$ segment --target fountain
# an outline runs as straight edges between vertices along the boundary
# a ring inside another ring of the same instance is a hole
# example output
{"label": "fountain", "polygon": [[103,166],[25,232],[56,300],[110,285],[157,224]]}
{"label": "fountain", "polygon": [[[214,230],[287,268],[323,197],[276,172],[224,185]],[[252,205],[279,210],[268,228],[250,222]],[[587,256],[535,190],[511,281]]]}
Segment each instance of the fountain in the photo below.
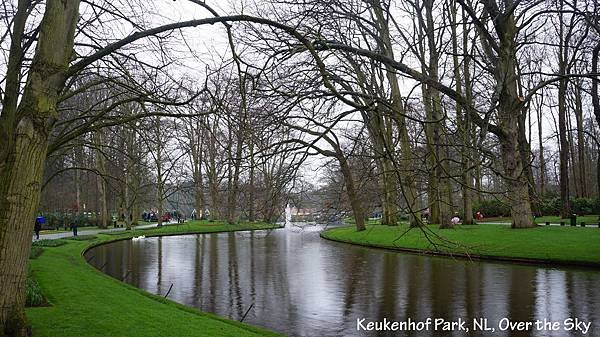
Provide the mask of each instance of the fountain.
{"label": "fountain", "polygon": [[291,208],[289,204],[289,203],[286,204],[285,213],[285,218],[284,227],[288,227],[288,223],[289,225],[291,222],[292,217]]}

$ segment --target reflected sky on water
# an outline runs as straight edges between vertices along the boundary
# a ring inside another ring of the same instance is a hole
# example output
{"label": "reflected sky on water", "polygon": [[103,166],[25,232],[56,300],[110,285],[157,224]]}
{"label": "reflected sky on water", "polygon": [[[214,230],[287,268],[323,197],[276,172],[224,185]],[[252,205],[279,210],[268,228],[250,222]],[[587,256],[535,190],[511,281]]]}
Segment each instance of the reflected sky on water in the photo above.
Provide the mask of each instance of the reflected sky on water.
{"label": "reflected sky on water", "polygon": [[578,336],[583,334],[560,331],[497,331],[493,334],[480,332],[403,332],[370,334],[356,331],[356,319],[404,321],[408,318],[419,321],[430,317],[451,320],[466,319],[470,328],[473,318],[487,318],[489,326],[496,327],[499,320],[506,317],[514,321],[532,321],[537,319],[559,321],[571,317],[593,323],[588,336],[600,336],[600,272],[586,269],[556,269],[524,265],[461,260],[405,254],[332,242],[319,238],[318,227],[307,227],[303,232],[298,229],[159,237],[114,242],[90,250],[86,256],[95,256],[91,263],[108,274],[155,294],[165,295],[173,283],[169,299],[239,321],[248,308],[253,305],[244,321],[292,336]]}

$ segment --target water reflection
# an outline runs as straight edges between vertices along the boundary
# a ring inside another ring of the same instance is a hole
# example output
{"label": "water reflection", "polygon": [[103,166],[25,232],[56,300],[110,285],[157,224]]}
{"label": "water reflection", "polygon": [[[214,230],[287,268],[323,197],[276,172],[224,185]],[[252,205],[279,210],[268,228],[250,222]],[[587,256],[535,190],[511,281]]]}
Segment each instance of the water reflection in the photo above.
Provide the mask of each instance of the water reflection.
{"label": "water reflection", "polygon": [[[356,319],[405,321],[408,317],[417,321],[437,317],[453,320],[464,318],[470,327],[473,318],[486,317],[490,325],[497,327],[497,322],[505,317],[518,321],[547,320],[562,321],[570,316],[593,323],[588,336],[600,336],[600,272],[587,270],[538,268],[533,266],[466,261],[401,254],[331,242],[319,238],[316,231],[283,229],[269,232],[248,232],[149,238],[136,241],[121,241],[98,247],[87,253],[96,256],[91,263],[110,275],[156,294],[165,295],[173,283],[169,297],[175,301],[237,320],[253,305],[244,321],[295,336],[370,336],[356,330]],[[487,336],[480,331],[460,332],[389,332],[388,336]],[[492,336],[568,336],[567,331],[496,331]],[[386,336],[385,332],[371,335]]]}

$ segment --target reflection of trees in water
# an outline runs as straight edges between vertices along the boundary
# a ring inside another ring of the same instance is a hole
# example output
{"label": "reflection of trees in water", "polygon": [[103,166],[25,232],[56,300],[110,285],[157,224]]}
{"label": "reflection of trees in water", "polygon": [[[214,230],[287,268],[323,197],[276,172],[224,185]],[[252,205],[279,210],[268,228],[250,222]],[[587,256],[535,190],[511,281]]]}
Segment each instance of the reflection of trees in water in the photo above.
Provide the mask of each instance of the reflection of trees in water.
{"label": "reflection of trees in water", "polygon": [[217,235],[212,234],[214,235],[210,235],[209,244],[209,285],[210,293],[208,294],[209,306],[207,310],[215,312],[216,306],[216,302],[218,291],[217,287],[218,283],[217,281],[218,277],[219,268],[218,263],[218,239]]}
{"label": "reflection of trees in water", "polygon": [[[535,282],[536,270],[533,268],[516,266],[513,268],[507,268],[509,284],[508,305],[509,310],[505,313],[505,317],[509,318],[513,321],[532,321],[536,303],[535,298],[536,285]],[[523,336],[523,332],[514,331],[509,333],[509,336]]]}
{"label": "reflection of trees in water", "polygon": [[202,280],[203,280],[204,259],[205,249],[206,235],[196,235],[195,240],[195,250],[193,267],[194,273],[194,278],[193,297],[192,302],[195,307],[202,308],[203,302],[203,298],[202,294],[203,284]]}
{"label": "reflection of trees in water", "polygon": [[252,272],[256,269],[256,264],[255,260],[257,256],[255,254],[255,241],[256,243],[255,231],[251,231],[250,234],[250,244],[249,242],[250,250],[250,284],[249,288],[250,294],[250,299],[251,303],[255,304],[257,299],[256,292],[256,273]]}
{"label": "reflection of trees in water", "polygon": [[[228,253],[228,264],[227,262],[229,273],[229,287],[227,287],[229,291],[229,311],[230,309],[229,317],[240,320],[244,312],[243,305],[243,301],[240,286],[238,262],[237,252],[235,238],[235,233],[227,233]],[[236,311],[234,315],[234,310]]]}
{"label": "reflection of trees in water", "polygon": [[[536,274],[536,298],[534,319],[546,319],[554,321],[560,321],[567,317],[579,317],[580,314],[586,315],[582,312],[577,312],[580,307],[585,307],[585,299],[576,299],[577,292],[573,293],[570,291],[574,288],[569,286],[572,281],[577,282],[569,277],[567,273],[556,270],[539,269]],[[571,304],[571,297],[578,305],[573,308],[573,316],[572,316],[569,307]],[[580,289],[584,292],[587,293],[585,289]],[[559,334],[555,334],[552,336],[559,336]]]}
{"label": "reflection of trees in water", "polygon": [[[425,288],[430,292],[430,299],[431,303],[429,307],[432,310],[429,316],[443,318],[447,320],[458,318],[453,299],[453,294],[461,289],[455,289],[454,284],[464,281],[460,277],[460,270],[464,268],[464,264],[460,263],[456,265],[448,264],[442,259],[429,260],[423,262],[429,266],[429,286]],[[435,335],[439,335],[438,331]]]}
{"label": "reflection of trees in water", "polygon": [[474,263],[468,268],[463,268],[463,276],[464,282],[459,284],[464,284],[465,318],[477,318],[481,313],[482,292],[484,291],[484,287],[481,287],[482,281],[483,267],[481,263]]}
{"label": "reflection of trees in water", "polygon": [[162,270],[163,272],[162,265],[162,237],[158,237],[158,246],[157,267],[157,288],[156,292],[159,294],[163,293],[162,292]]}
{"label": "reflection of trees in water", "polygon": [[341,275],[345,273],[351,275],[350,277],[345,277],[343,286],[345,290],[343,295],[344,309],[343,313],[344,321],[347,324],[355,320],[349,316],[352,310],[357,301],[355,297],[357,287],[362,283],[359,281],[366,277],[365,272],[366,269],[361,267],[365,259],[365,250],[361,250],[354,254],[341,254],[339,263],[333,264],[333,266],[339,268],[331,271],[337,275]]}
{"label": "reflection of trees in water", "polygon": [[[503,317],[525,321],[546,318],[561,321],[568,317],[577,317],[594,322],[596,330],[600,321],[600,289],[596,286],[599,278],[598,271],[558,270],[515,265],[424,257],[363,248],[321,240],[316,233],[284,231],[266,235],[260,232],[237,234],[214,234],[183,238],[172,237],[152,238],[137,242],[123,241],[95,248],[89,255],[97,255],[92,263],[98,267],[107,262],[105,272],[119,279],[131,268],[130,282],[157,294],[164,294],[171,282],[177,283],[171,297],[186,304],[239,320],[251,304],[255,304],[244,321],[294,335],[349,335],[356,334],[356,318],[405,320],[409,317],[414,320],[439,317],[447,319],[465,318],[470,326],[472,318],[487,317],[492,327]],[[402,333],[401,336],[447,336],[444,332],[428,333]],[[516,333],[496,332],[495,336],[516,336]],[[468,336],[485,336],[475,331]]]}
{"label": "reflection of trees in water", "polygon": [[[263,294],[258,297],[263,299],[263,304],[260,309],[260,314],[262,319],[275,316],[284,321],[291,326],[297,325],[299,316],[298,307],[293,301],[292,292],[293,288],[298,285],[299,280],[290,277],[290,272],[286,257],[287,254],[301,254],[293,245],[293,241],[284,239],[280,240],[276,235],[270,234],[260,241],[261,246],[265,252],[264,256],[259,258],[263,259],[265,268],[262,274],[266,275],[268,282],[263,282]],[[270,327],[277,330],[282,328],[281,322],[269,322]]]}

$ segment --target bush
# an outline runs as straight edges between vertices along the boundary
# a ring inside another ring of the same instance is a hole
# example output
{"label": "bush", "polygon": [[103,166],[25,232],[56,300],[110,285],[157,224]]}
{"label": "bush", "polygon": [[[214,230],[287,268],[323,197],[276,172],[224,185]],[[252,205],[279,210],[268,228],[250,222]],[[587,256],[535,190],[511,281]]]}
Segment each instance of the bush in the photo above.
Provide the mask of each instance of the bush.
{"label": "bush", "polygon": [[543,199],[540,205],[540,209],[541,215],[559,215],[561,206],[560,198],[556,197],[551,197]]}
{"label": "bush", "polygon": [[[600,199],[596,198],[579,198],[572,197],[570,200],[571,208],[571,212],[580,215],[600,214]],[[540,210],[543,215],[559,215],[562,206],[561,201],[559,197],[546,197],[540,205]]]}
{"label": "bush", "polygon": [[95,235],[80,235],[76,236],[72,236],[65,239],[69,240],[82,241],[97,239],[96,238],[98,237]]}
{"label": "bush", "polygon": [[29,259],[35,259],[41,255],[43,251],[43,248],[40,246],[34,246],[32,245],[30,252]]}
{"label": "bush", "polygon": [[571,201],[571,209],[573,213],[580,215],[599,214],[600,212],[600,204],[599,199],[595,198],[571,198],[570,203]]}
{"label": "bush", "polygon": [[[474,214],[478,211],[482,212],[485,217],[510,217],[510,207],[506,203],[496,200],[486,200],[473,207]],[[593,215],[600,214],[600,198],[577,198],[573,197],[570,198],[571,212],[578,215]],[[546,216],[550,215],[559,216],[562,205],[559,196],[547,196],[537,205],[532,205],[533,211],[535,212],[540,211],[542,216]]]}
{"label": "bush", "polygon": [[477,213],[478,211],[482,213],[484,217],[506,217],[510,216],[510,209],[509,205],[503,202],[493,199],[495,200],[485,200],[478,204],[473,207],[473,214]]}
{"label": "bush", "polygon": [[46,301],[43,295],[40,287],[36,280],[31,277],[29,274],[26,280],[26,307],[34,307],[46,305]]}
{"label": "bush", "polygon": [[44,239],[33,242],[32,246],[43,247],[55,247],[63,245],[67,243],[67,241],[60,239],[51,240],[47,239]]}

